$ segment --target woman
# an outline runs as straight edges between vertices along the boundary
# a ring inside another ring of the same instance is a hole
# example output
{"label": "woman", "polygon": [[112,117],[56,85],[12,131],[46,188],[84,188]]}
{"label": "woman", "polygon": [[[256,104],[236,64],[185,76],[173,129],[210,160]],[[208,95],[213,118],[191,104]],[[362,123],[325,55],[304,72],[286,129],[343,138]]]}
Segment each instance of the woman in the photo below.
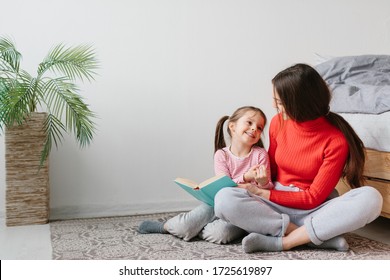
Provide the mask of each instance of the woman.
{"label": "woman", "polygon": [[[250,233],[243,240],[242,245],[245,252],[249,253],[259,251],[283,251],[304,244],[343,251],[348,249],[348,245],[342,234],[361,228],[378,217],[381,211],[383,201],[379,192],[370,186],[363,186],[364,145],[349,124],[339,115],[329,111],[331,94],[326,83],[314,68],[304,64],[297,64],[277,74],[272,81],[273,87],[274,107],[280,112],[271,121],[269,132],[270,136],[269,154],[271,166],[271,172],[275,187],[271,190],[259,189],[250,184],[243,184],[236,188],[227,188],[219,192],[215,199],[215,213],[217,217]],[[339,197],[335,188],[338,181],[343,175],[353,190]]]}

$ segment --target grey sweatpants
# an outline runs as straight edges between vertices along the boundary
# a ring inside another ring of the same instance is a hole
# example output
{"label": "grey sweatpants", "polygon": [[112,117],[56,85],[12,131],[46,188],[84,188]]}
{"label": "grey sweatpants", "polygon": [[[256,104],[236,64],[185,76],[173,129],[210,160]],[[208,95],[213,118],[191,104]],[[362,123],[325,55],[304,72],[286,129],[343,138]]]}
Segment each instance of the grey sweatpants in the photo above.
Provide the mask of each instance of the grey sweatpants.
{"label": "grey sweatpants", "polygon": [[171,234],[181,238],[186,241],[189,241],[196,236],[207,241],[219,244],[225,244],[230,242],[247,234],[245,231],[229,223],[217,218],[214,213],[214,208],[206,204],[202,204],[190,211],[182,213],[171,218],[165,223],[164,228]]}
{"label": "grey sweatpants", "polygon": [[265,235],[279,236],[283,236],[288,225],[291,222],[299,226],[305,225],[311,241],[316,245],[320,245],[325,241],[342,234],[353,231],[362,227],[371,222],[379,216],[382,208],[383,199],[380,193],[375,189],[368,186],[350,190],[350,191],[338,197],[328,200],[316,208],[308,210],[303,210],[284,207],[255,195],[249,193],[247,190],[239,188],[225,188],[218,192],[215,198],[215,215],[222,220],[243,229],[248,232],[253,232]]}

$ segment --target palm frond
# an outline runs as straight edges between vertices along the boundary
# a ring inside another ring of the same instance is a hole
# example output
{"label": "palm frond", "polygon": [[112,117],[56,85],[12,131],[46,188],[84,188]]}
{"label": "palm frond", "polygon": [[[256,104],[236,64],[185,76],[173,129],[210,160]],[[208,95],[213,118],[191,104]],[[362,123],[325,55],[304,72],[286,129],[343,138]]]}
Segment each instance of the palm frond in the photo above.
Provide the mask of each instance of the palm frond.
{"label": "palm frond", "polygon": [[23,122],[30,112],[30,101],[32,97],[31,91],[29,90],[30,84],[26,83],[22,83],[18,81],[12,81],[15,83],[8,84],[5,92],[3,92],[0,98],[0,109],[1,113],[0,122],[7,126],[12,126],[15,124],[19,125]]}
{"label": "palm frond", "polygon": [[54,141],[55,146],[58,147],[59,141],[60,143],[63,138],[63,136],[62,132],[66,132],[66,129],[62,123],[60,119],[56,118],[53,114],[48,114],[48,115],[44,124],[44,128],[46,135],[46,137],[42,153],[41,152],[40,167],[44,163],[47,158],[48,157],[52,147]]}
{"label": "palm frond", "polygon": [[40,97],[45,103],[49,109],[51,113],[58,117],[62,117],[64,112],[64,108],[66,107],[66,103],[61,93],[70,90],[76,92],[78,90],[75,84],[74,84],[64,77],[56,78],[45,79],[41,81],[43,82],[42,89],[42,93]]}
{"label": "palm frond", "polygon": [[79,144],[83,147],[89,144],[93,137],[95,124],[91,119],[95,117],[95,115],[88,107],[77,93],[77,87],[66,78],[62,77],[63,78],[51,79],[47,80],[44,87],[45,95],[45,102],[51,113],[60,118],[65,118],[65,126],[69,132],[70,131],[74,133]]}
{"label": "palm frond", "polygon": [[6,100],[8,93],[7,80],[4,79],[0,77],[0,130],[3,131],[3,127],[4,121],[3,121],[6,117],[6,113],[7,109],[6,104]]}
{"label": "palm frond", "polygon": [[97,72],[93,72],[98,68],[98,63],[95,57],[95,53],[91,46],[84,45],[73,47],[66,48],[64,44],[60,44],[53,48],[48,55],[44,60],[39,66],[38,71],[38,75],[42,75],[49,70],[60,73],[68,77],[73,80],[79,79],[83,80],[86,79],[89,81],[93,80]]}
{"label": "palm frond", "polygon": [[37,78],[33,77],[27,72],[23,70],[22,69],[19,73],[19,81],[25,85],[26,85],[26,89],[25,101],[28,102],[30,112],[35,112],[37,109],[37,105],[39,102],[38,93],[41,89],[39,85],[41,81]]}
{"label": "palm frond", "polygon": [[9,72],[14,73],[18,73],[20,64],[20,61],[22,56],[21,55],[16,49],[15,45],[12,40],[8,38],[0,37],[0,67],[1,71]]}
{"label": "palm frond", "polygon": [[95,124],[91,119],[96,117],[94,113],[89,109],[87,104],[84,103],[81,97],[69,91],[68,90],[67,99],[67,104],[66,113],[67,125],[68,129],[74,133],[79,144],[82,147],[89,145],[92,140],[94,134],[95,128]]}

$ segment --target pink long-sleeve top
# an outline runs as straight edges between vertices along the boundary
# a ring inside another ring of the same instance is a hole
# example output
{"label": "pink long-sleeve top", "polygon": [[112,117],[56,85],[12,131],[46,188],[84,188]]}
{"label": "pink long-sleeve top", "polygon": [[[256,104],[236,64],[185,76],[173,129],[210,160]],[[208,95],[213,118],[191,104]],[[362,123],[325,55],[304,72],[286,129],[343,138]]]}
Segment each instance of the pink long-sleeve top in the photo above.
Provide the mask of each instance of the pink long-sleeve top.
{"label": "pink long-sleeve top", "polygon": [[[240,158],[231,153],[230,149],[226,147],[217,151],[214,156],[214,167],[216,175],[220,174],[224,174],[230,177],[236,184],[245,183],[244,178],[244,174],[253,166],[258,164],[265,165],[269,181],[267,184],[261,187],[267,189],[272,189],[274,186],[271,180],[271,174],[268,154],[265,149],[260,147],[254,146],[251,151],[246,157]],[[255,181],[250,183],[258,185]]]}

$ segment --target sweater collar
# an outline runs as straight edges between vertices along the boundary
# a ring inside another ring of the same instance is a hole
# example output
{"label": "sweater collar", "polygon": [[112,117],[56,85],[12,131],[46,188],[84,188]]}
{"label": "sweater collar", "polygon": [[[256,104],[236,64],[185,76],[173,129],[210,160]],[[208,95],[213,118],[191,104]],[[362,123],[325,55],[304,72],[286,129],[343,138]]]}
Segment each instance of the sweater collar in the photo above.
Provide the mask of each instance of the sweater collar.
{"label": "sweater collar", "polygon": [[316,119],[302,122],[297,122],[290,120],[293,124],[296,127],[303,130],[308,131],[310,131],[319,130],[317,129],[327,124],[328,123],[327,119],[323,116]]}

